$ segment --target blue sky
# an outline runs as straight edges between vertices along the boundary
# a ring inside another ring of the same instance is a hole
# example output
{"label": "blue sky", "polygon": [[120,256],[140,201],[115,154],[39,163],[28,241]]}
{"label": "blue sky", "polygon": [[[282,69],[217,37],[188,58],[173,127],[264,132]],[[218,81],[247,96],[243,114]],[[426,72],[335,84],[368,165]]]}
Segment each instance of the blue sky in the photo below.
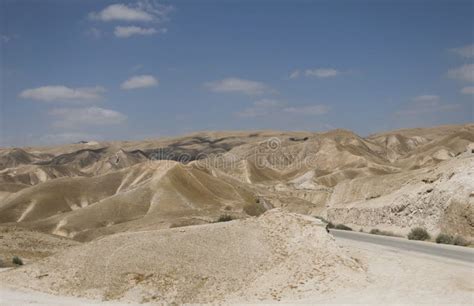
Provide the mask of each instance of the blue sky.
{"label": "blue sky", "polygon": [[183,134],[200,130],[228,130],[265,129],[321,131],[336,128],[350,129],[363,136],[374,132],[405,127],[415,127],[473,122],[474,64],[474,1],[282,1],[247,0],[219,1],[138,1],[134,2],[61,0],[25,1],[2,0],[0,6],[1,76],[0,145],[37,145],[72,142],[84,139],[111,140],[139,139]]}

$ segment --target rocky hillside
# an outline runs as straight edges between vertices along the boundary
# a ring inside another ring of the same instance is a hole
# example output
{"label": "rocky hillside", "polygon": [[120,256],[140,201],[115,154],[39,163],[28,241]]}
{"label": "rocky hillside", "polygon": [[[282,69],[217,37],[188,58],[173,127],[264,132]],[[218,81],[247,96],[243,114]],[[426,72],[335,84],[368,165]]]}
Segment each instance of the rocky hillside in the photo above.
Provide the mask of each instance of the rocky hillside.
{"label": "rocky hillside", "polygon": [[336,223],[344,223],[362,229],[382,228],[405,234],[413,226],[423,226],[434,234],[440,231],[472,237],[474,226],[473,214],[474,184],[474,124],[460,126],[445,126],[422,129],[406,129],[362,137],[346,130],[337,130],[321,133],[261,131],[251,132],[215,132],[197,133],[184,137],[128,142],[86,142],[54,147],[0,148],[0,222],[80,240],[90,240],[112,233],[174,227],[213,222],[224,215],[239,219],[259,215],[269,208],[278,207],[291,212],[323,216]]}

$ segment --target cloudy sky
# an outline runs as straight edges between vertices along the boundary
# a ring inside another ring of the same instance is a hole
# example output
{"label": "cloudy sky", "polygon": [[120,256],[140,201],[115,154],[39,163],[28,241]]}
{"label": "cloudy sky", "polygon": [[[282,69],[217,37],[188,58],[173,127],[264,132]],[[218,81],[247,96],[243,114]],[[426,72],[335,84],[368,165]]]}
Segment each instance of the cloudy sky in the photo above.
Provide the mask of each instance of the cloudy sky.
{"label": "cloudy sky", "polygon": [[1,0],[0,5],[0,146],[41,145],[94,139],[98,140],[137,139],[183,134],[199,130],[273,129],[322,131],[334,128],[348,128],[362,135],[389,129],[473,122],[474,72],[474,1],[353,1],[265,0],[139,1],[135,2],[60,0]]}

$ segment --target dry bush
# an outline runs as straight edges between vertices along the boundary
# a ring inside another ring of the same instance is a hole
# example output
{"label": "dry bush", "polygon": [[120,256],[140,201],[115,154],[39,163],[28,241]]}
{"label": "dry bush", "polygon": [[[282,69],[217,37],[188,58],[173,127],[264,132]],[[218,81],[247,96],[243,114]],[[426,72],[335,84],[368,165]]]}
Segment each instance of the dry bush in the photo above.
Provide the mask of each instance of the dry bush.
{"label": "dry bush", "polygon": [[418,240],[423,241],[428,240],[431,238],[429,234],[426,230],[426,229],[420,227],[416,227],[411,230],[407,237],[408,237],[409,240]]}
{"label": "dry bush", "polygon": [[352,231],[352,228],[349,227],[343,224],[337,224],[334,228],[339,230]]}
{"label": "dry bush", "polygon": [[454,239],[453,243],[455,244],[453,245],[464,246],[468,246],[470,244],[469,241],[468,241],[463,237],[459,235],[457,235]]}
{"label": "dry bush", "polygon": [[441,234],[438,234],[435,241],[437,242],[435,243],[446,244],[454,244],[454,237],[450,235],[443,233],[439,233]]}
{"label": "dry bush", "polygon": [[22,260],[22,259],[17,256],[14,256],[12,259],[12,263],[16,265],[22,265],[24,264]]}
{"label": "dry bush", "polygon": [[227,222],[233,220],[233,217],[229,215],[225,214],[223,215],[222,215],[218,218],[216,222]]}
{"label": "dry bush", "polygon": [[394,237],[400,237],[400,236],[390,231],[386,231],[377,229],[373,229],[368,233],[376,235],[380,235]]}

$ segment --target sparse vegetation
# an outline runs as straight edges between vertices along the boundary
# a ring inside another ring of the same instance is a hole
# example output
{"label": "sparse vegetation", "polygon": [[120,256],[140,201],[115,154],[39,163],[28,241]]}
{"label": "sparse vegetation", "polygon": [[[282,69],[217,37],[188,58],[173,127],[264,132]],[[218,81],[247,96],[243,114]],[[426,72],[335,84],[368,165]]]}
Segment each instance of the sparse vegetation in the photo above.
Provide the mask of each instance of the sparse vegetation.
{"label": "sparse vegetation", "polygon": [[459,235],[456,235],[454,239],[454,245],[463,246],[468,246],[470,244],[469,241],[468,241],[463,237]]}
{"label": "sparse vegetation", "polygon": [[400,237],[400,236],[390,231],[386,231],[377,229],[373,229],[369,232],[370,234],[379,235],[395,237]]}
{"label": "sparse vegetation", "polygon": [[429,240],[431,237],[427,231],[426,230],[426,229],[420,227],[416,227],[411,230],[407,237],[408,237],[409,240],[418,240],[422,241]]}
{"label": "sparse vegetation", "polygon": [[467,246],[470,244],[468,240],[467,240],[463,237],[459,235],[454,236],[443,233],[440,233],[436,238],[436,243],[444,244],[448,244],[462,246]]}
{"label": "sparse vegetation", "polygon": [[441,233],[437,235],[436,240],[435,238],[436,243],[443,244],[454,244],[454,237],[450,235],[443,233]]}
{"label": "sparse vegetation", "polygon": [[22,265],[24,264],[22,260],[22,259],[17,256],[14,256],[12,259],[12,263],[16,265]]}
{"label": "sparse vegetation", "polygon": [[262,202],[264,202],[259,200],[258,203],[252,203],[248,204],[243,207],[245,213],[251,216],[258,216],[264,213],[266,210]]}
{"label": "sparse vegetation", "polygon": [[339,230],[352,231],[352,228],[349,227],[343,224],[337,224],[334,228]]}
{"label": "sparse vegetation", "polygon": [[222,215],[218,218],[216,222],[227,222],[233,220],[233,217],[229,215],[225,214],[223,215]]}

